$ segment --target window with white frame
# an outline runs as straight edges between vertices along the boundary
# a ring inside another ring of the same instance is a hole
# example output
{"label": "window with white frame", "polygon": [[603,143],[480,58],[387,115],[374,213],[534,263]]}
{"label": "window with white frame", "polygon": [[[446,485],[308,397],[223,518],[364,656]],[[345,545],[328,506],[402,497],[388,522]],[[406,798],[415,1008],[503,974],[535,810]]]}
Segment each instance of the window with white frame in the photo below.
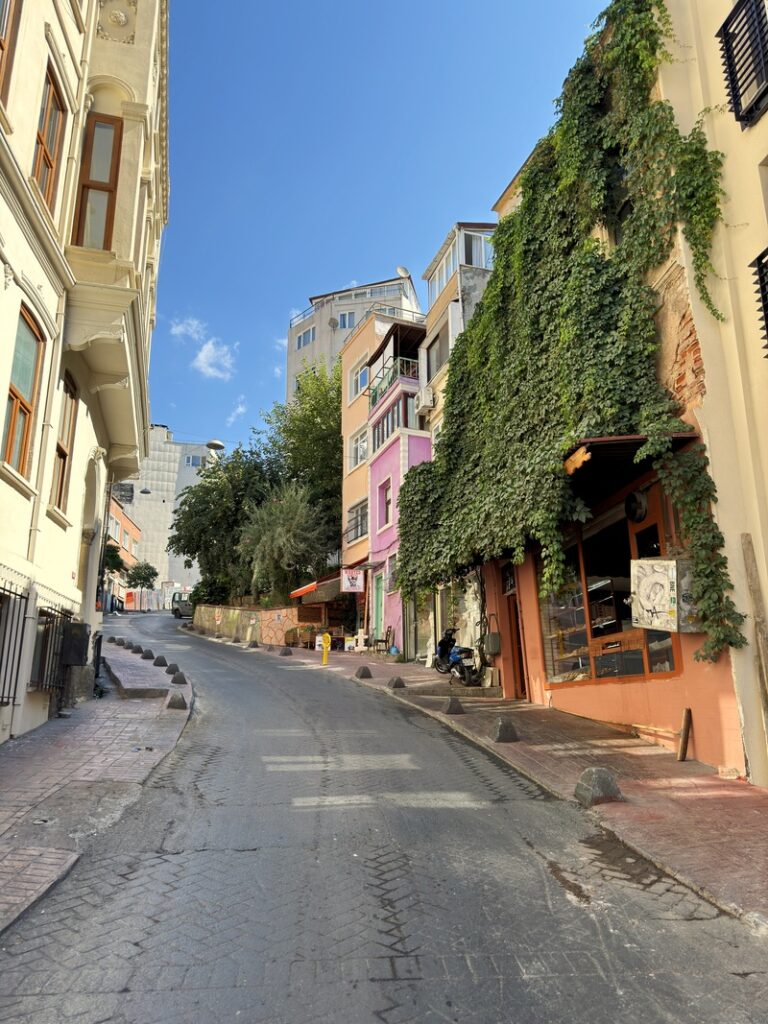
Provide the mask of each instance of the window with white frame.
{"label": "window with white frame", "polygon": [[388,592],[390,593],[397,590],[397,553],[389,557],[387,564],[386,587]]}
{"label": "window with white frame", "polygon": [[339,327],[342,329],[352,329],[355,325],[355,311],[346,311],[339,314]]}
{"label": "window with white frame", "polygon": [[351,401],[360,395],[368,385],[369,375],[369,369],[366,362],[360,362],[350,373],[350,383],[349,392]]}
{"label": "window with white frame", "polygon": [[456,239],[454,238],[428,282],[428,301],[430,307],[442,291],[458,266],[458,252]]}
{"label": "window with white frame", "polygon": [[199,468],[205,465],[205,456],[195,455],[187,455],[185,458],[185,466],[190,467]]}
{"label": "window with white frame", "polygon": [[316,331],[315,325],[306,329],[296,337],[296,349],[299,350],[315,341]]}
{"label": "window with white frame", "polygon": [[393,499],[391,479],[388,479],[379,486],[379,492],[378,529],[380,530],[392,524],[392,503]]}
{"label": "window with white frame", "polygon": [[368,434],[367,427],[352,436],[349,443],[350,453],[350,468],[353,469],[368,459]]}
{"label": "window with white frame", "polygon": [[489,270],[493,268],[493,249],[489,236],[473,232],[463,232],[463,254],[462,263],[467,265]]}

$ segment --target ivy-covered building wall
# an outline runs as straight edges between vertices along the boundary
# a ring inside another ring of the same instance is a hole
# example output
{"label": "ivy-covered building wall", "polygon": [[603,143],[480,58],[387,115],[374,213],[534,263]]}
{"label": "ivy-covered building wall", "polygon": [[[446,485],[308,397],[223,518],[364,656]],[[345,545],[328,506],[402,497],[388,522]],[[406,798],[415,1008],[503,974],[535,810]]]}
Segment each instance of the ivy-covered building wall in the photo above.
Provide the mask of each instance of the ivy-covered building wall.
{"label": "ivy-covered building wall", "polygon": [[[730,268],[722,239],[735,229],[723,216],[730,172],[743,140],[728,132],[728,149],[712,143],[729,111],[709,108],[724,92],[712,5],[646,0],[612,0],[564,86],[555,127],[539,142],[507,196],[509,210],[495,233],[495,268],[482,303],[452,352],[446,388],[444,425],[433,461],[408,473],[400,498],[400,581],[406,594],[485,566],[488,588],[510,671],[516,643],[522,652],[518,674],[529,697],[609,721],[645,726],[649,735],[670,741],[684,707],[693,707],[695,756],[766,781],[764,702],[752,620],[756,595],[744,564],[737,509],[756,511],[767,465],[761,451],[744,457],[743,402],[751,412],[754,387],[739,362],[739,313],[722,282],[731,269],[739,281],[741,303],[752,282],[748,264]],[[629,559],[684,553],[692,570],[686,581],[700,612],[700,634],[636,639],[626,613]],[[627,496],[636,492],[655,509],[655,540],[616,518]],[[645,439],[599,455],[587,470],[565,467],[586,438]],[[613,626],[591,595],[611,564],[607,551],[622,568],[611,577]],[[583,624],[545,616],[545,606],[576,605],[568,589],[582,587]],[[751,185],[763,236],[766,221],[757,160]],[[731,443],[712,466],[715,428]],[[764,556],[762,510],[750,525]],[[516,639],[509,625],[509,597],[518,612]],[[766,584],[764,564],[757,569],[758,599]],[[584,486],[585,473],[603,482],[596,490]],[[750,354],[749,363],[764,384],[765,372]],[[568,648],[569,629],[583,641]],[[615,481],[612,504],[605,482]]]}

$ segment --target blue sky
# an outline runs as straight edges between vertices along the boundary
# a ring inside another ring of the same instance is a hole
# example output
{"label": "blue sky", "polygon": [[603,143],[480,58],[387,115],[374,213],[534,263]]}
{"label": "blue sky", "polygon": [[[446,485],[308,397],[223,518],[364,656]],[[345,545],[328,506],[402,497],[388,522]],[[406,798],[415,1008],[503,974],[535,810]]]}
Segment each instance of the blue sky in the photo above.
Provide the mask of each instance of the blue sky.
{"label": "blue sky", "polygon": [[425,304],[421,274],[456,220],[495,220],[490,208],[554,117],[553,101],[605,0],[473,0],[396,0],[376,4],[360,0],[295,0],[225,3],[214,18],[203,0],[171,2],[170,107],[171,205],[160,269],[157,324],[151,358],[150,396],[152,420],[168,424],[178,440],[203,441],[215,436],[232,445],[247,438],[261,411],[284,397],[284,340],[291,311],[305,308],[309,295],[393,275],[398,263],[409,267]]}

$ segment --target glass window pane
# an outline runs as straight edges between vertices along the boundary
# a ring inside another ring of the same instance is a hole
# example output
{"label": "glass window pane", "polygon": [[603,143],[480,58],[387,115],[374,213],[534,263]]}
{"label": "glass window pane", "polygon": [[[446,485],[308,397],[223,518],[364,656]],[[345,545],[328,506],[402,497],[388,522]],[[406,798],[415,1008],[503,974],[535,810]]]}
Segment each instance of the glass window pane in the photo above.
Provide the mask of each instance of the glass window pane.
{"label": "glass window pane", "polygon": [[35,375],[37,360],[37,347],[39,343],[36,336],[22,316],[18,323],[11,377],[11,382],[18,392],[31,404],[35,385]]}
{"label": "glass window pane", "polygon": [[51,83],[47,78],[44,83],[44,88],[41,106],[39,124],[39,130],[42,135],[44,132],[45,122],[51,90]]}
{"label": "glass window pane", "polygon": [[647,630],[646,635],[650,673],[673,672],[675,667],[672,636],[669,632],[657,630]]}
{"label": "glass window pane", "polygon": [[8,27],[8,17],[10,9],[11,0],[0,0],[0,38],[6,38]]}
{"label": "glass window pane", "polygon": [[98,190],[89,189],[86,193],[85,207],[86,205],[83,245],[88,248],[101,249],[105,248],[105,234],[107,219],[107,211],[109,199],[109,193]]}
{"label": "glass window pane", "polygon": [[46,139],[46,145],[50,154],[54,157],[56,156],[57,142],[57,137],[62,115],[55,96],[53,96],[52,101],[53,105],[49,117],[45,139]]}
{"label": "glass window pane", "polygon": [[9,461],[12,466],[19,472],[23,472],[22,461],[22,453],[24,436],[28,415],[25,410],[19,407],[18,410],[15,423],[14,436],[11,443],[11,449]]}
{"label": "glass window pane", "polygon": [[94,126],[93,140],[89,176],[90,180],[107,183],[110,181],[115,129],[113,125],[100,122],[96,122]]}
{"label": "glass window pane", "polygon": [[[589,645],[585,619],[583,593],[581,582],[577,547],[573,545],[565,551],[565,584],[557,594],[540,599],[541,622],[547,678],[549,682],[561,682],[590,677]],[[539,574],[543,566],[539,560]]]}
{"label": "glass window pane", "polygon": [[[47,196],[48,183],[50,175],[50,167],[46,161],[45,156],[41,153],[39,169],[39,177],[37,178],[40,189],[44,196]],[[38,149],[40,152],[40,148],[38,145]]]}
{"label": "glass window pane", "polygon": [[359,376],[360,384],[360,388],[363,389],[368,386],[368,366],[361,368]]}
{"label": "glass window pane", "polygon": [[8,435],[14,408],[16,403],[10,395],[8,398],[6,415],[3,432],[2,445],[2,451],[0,454],[4,459],[7,448]]}

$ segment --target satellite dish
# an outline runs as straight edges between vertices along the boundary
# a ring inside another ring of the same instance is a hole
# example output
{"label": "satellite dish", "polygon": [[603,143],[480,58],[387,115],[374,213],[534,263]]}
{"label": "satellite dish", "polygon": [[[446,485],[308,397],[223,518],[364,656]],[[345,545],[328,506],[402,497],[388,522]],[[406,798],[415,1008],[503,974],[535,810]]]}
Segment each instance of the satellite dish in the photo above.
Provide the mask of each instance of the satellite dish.
{"label": "satellite dish", "polygon": [[339,326],[339,322],[337,318],[332,316],[328,319],[328,324],[333,331]]}
{"label": "satellite dish", "polygon": [[396,267],[396,273],[402,278],[407,278],[411,276],[407,268],[401,265]]}

